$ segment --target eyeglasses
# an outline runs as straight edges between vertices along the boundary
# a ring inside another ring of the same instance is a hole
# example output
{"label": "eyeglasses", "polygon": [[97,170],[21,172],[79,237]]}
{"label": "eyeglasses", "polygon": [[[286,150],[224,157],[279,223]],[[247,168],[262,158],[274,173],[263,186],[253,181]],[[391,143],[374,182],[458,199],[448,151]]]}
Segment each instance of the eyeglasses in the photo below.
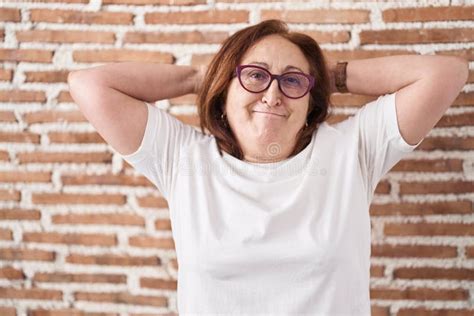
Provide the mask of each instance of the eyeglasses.
{"label": "eyeglasses", "polygon": [[303,97],[311,90],[314,85],[314,77],[310,75],[300,72],[289,72],[279,75],[272,74],[265,68],[253,65],[238,65],[234,74],[237,75],[240,83],[245,90],[254,93],[259,93],[267,89],[271,84],[274,79],[277,79],[279,89],[287,98],[296,99]]}

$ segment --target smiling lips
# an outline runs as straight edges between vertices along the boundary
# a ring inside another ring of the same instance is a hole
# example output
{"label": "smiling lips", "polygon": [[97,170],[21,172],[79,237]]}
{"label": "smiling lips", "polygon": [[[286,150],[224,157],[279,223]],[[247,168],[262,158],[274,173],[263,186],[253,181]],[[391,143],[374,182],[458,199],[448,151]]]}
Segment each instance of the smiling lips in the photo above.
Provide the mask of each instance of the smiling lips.
{"label": "smiling lips", "polygon": [[284,115],[279,114],[275,113],[265,112],[258,111],[254,111],[254,112],[259,113],[271,115],[276,116],[284,117]]}

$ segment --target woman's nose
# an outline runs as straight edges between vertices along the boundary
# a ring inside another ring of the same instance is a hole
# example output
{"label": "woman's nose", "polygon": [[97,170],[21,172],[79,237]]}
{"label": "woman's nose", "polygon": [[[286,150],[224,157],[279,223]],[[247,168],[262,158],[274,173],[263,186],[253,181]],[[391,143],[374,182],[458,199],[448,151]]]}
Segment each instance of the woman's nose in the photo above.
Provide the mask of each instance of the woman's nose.
{"label": "woman's nose", "polygon": [[277,79],[274,79],[271,83],[269,87],[264,91],[264,95],[263,98],[268,105],[273,106],[281,102],[282,94],[279,88]]}

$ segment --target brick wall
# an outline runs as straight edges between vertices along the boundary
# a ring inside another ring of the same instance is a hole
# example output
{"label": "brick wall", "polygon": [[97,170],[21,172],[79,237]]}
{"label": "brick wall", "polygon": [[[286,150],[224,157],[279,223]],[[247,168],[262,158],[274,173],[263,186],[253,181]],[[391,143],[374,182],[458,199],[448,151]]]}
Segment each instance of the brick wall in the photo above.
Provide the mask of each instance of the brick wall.
{"label": "brick wall", "polygon": [[[118,61],[143,61],[189,65],[206,64],[228,35],[244,27],[269,18],[279,18],[289,23],[291,29],[307,33],[317,40],[329,58],[347,60],[401,54],[429,54],[462,56],[473,62],[474,6],[466,1],[378,1],[327,1],[135,0],[0,0],[0,165],[0,315],[171,315],[176,313],[177,264],[166,201],[148,180],[138,174],[112,150],[86,120],[68,94],[67,77],[68,71]],[[373,245],[372,251],[371,282],[372,315],[403,316],[474,315],[474,186],[474,77],[471,69],[468,82],[449,110],[410,157],[400,162],[379,182],[371,209]],[[161,101],[156,103],[186,123],[198,126],[194,94]],[[343,119],[374,98],[361,95],[333,94],[335,120]]]}

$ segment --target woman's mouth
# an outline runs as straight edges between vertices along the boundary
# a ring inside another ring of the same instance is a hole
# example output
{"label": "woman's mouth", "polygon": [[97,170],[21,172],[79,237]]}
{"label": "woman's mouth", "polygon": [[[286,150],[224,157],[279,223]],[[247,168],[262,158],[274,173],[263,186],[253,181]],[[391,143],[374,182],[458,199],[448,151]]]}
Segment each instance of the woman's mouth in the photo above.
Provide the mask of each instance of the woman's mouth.
{"label": "woman's mouth", "polygon": [[254,111],[254,112],[268,115],[272,116],[285,117],[285,116],[280,114],[268,112],[258,111]]}

